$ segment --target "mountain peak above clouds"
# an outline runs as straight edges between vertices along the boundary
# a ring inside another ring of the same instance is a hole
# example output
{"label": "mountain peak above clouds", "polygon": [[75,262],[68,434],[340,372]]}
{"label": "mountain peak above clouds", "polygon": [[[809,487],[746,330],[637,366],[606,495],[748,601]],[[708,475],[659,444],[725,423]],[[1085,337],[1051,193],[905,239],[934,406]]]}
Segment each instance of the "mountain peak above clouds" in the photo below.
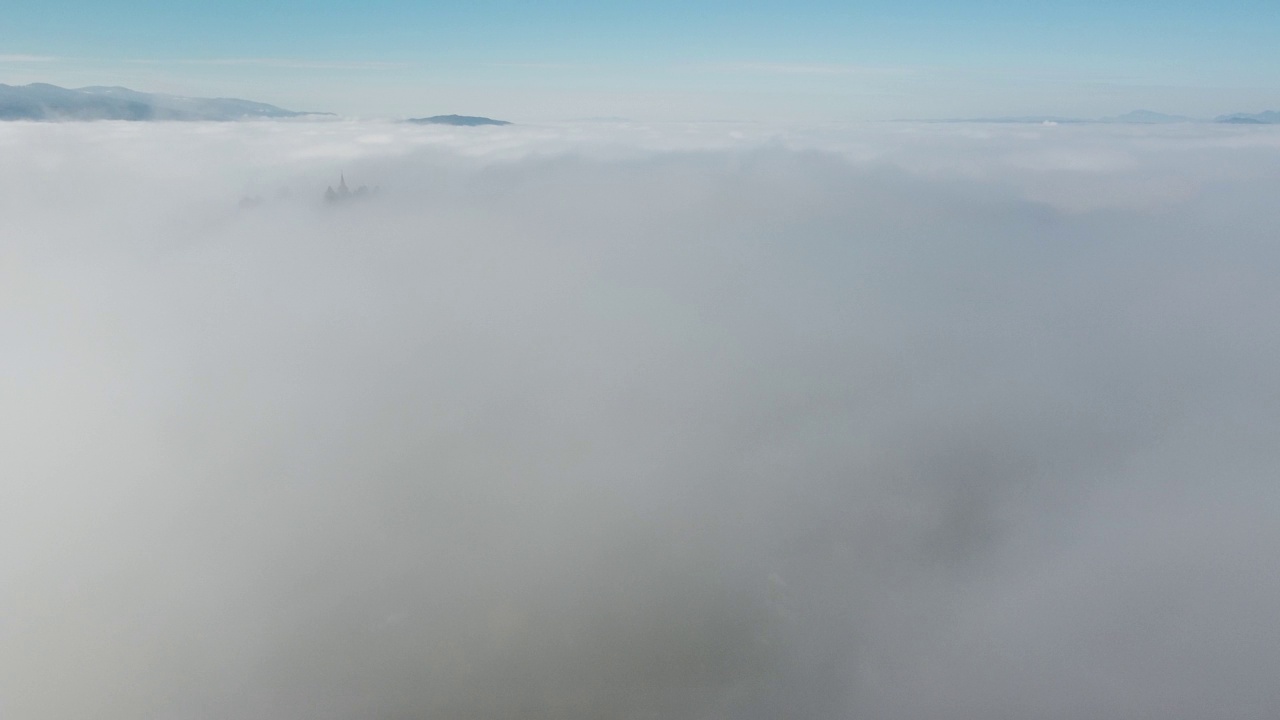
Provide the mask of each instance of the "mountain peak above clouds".
{"label": "mountain peak above clouds", "polygon": [[230,121],[248,119],[281,118],[328,114],[291,111],[269,104],[234,98],[202,98],[140,92],[117,86],[93,86],[71,89],[45,83],[33,83],[23,86],[0,85],[0,120],[71,121],[102,120],[153,121]]}
{"label": "mountain peak above clouds", "polygon": [[1236,124],[1280,124],[1280,111],[1264,111],[1257,113],[1234,113],[1216,117],[1214,122]]}
{"label": "mountain peak above clouds", "polygon": [[506,121],[477,116],[467,116],[451,114],[419,118],[411,118],[406,121],[415,124],[439,124],[459,126],[507,125],[512,123]]}

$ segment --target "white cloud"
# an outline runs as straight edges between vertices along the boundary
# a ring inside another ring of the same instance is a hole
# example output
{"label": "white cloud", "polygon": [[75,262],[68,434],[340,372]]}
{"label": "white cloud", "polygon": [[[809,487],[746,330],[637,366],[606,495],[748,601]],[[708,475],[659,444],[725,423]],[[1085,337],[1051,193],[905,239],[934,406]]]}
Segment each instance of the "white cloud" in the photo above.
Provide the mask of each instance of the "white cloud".
{"label": "white cloud", "polygon": [[[1274,572],[1280,332],[1274,323],[1279,135],[1273,128],[1167,128],[583,123],[464,129],[384,123],[295,121],[233,124],[0,123],[0,213],[7,219],[0,249],[0,477],[0,712],[10,717],[187,718],[517,717],[1072,718],[1082,715],[1265,718],[1280,648]],[[321,193],[339,177],[381,189],[367,201],[326,208]]]}

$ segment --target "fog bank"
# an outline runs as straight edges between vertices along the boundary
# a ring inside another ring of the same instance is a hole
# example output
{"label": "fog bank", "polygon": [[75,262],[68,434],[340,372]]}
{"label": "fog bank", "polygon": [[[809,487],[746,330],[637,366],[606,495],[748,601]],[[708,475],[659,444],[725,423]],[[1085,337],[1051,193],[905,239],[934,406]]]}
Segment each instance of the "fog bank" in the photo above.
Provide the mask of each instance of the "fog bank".
{"label": "fog bank", "polygon": [[[897,124],[806,128],[605,123],[472,129],[347,122],[270,122],[242,124],[0,124],[0,478],[0,715],[10,718],[333,720],[435,718],[1035,718],[1274,718],[1277,708],[1280,511],[1280,332],[1277,328],[1280,132],[1268,127],[1019,127]],[[321,199],[340,176],[378,192],[333,206]]]}

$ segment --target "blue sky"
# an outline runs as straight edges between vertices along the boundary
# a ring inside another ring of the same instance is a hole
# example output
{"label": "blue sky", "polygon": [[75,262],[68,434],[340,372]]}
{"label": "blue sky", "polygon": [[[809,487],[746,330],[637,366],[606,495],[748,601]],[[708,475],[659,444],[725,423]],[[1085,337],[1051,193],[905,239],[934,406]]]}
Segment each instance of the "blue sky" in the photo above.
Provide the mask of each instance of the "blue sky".
{"label": "blue sky", "polygon": [[615,4],[572,0],[538,3],[497,1],[443,4],[386,0],[365,3],[231,0],[215,4],[50,0],[9,7],[0,26],[0,82],[48,81],[66,85],[119,84],[146,90],[245,96],[286,105],[368,116],[472,111],[526,119],[621,115],[643,119],[846,120],[1015,114],[1100,115],[1147,107],[1163,111],[1203,115],[1280,106],[1280,4],[1272,0],[1241,0],[1224,7],[1200,0],[1033,3],[1006,0],[794,3],[709,0]]}

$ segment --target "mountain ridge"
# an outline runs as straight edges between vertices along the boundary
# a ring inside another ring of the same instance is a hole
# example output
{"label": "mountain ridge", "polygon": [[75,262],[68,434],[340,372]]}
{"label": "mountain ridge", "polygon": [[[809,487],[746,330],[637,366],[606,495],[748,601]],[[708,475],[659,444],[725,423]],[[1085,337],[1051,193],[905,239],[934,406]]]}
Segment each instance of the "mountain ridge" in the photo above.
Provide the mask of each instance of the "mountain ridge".
{"label": "mountain ridge", "polygon": [[417,124],[439,124],[459,126],[474,126],[493,125],[498,126],[512,124],[508,121],[498,120],[480,116],[468,116],[452,114],[448,115],[441,115],[419,118],[409,118],[406,122]]}
{"label": "mountain ridge", "polygon": [[137,121],[230,121],[250,119],[286,118],[310,115],[328,115],[332,113],[287,110],[270,104],[234,98],[203,98],[141,92],[118,86],[90,86],[79,88],[66,88],[46,83],[32,83],[24,86],[0,85],[0,120],[71,121],[114,120]]}
{"label": "mountain ridge", "polygon": [[1249,113],[1239,112],[1221,116],[1215,118],[1215,122],[1221,123],[1242,124],[1280,124],[1280,111],[1269,110],[1256,113]]}

